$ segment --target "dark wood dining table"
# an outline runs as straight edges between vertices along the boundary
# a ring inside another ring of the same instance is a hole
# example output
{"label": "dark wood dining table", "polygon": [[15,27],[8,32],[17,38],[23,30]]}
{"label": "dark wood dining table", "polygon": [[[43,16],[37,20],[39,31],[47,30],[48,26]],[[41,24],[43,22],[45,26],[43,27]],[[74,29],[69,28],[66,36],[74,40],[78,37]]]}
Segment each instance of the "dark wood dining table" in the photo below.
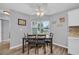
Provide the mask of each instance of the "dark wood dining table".
{"label": "dark wood dining table", "polygon": [[[25,37],[23,38],[22,39],[22,51],[24,54],[25,50],[25,43],[30,41],[27,40],[30,39]],[[50,53],[54,52],[52,50],[52,38],[48,37],[50,38],[44,38],[46,42],[47,41],[51,41],[49,42],[50,44]],[[32,39],[44,39],[42,38],[29,38]],[[37,43],[38,43],[38,42],[37,41]]]}

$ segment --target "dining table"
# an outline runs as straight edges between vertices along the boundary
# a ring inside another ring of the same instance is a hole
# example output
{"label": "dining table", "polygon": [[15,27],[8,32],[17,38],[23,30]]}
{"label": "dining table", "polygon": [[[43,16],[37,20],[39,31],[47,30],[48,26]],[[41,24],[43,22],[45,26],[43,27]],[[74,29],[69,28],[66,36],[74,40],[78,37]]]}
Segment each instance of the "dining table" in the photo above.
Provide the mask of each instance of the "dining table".
{"label": "dining table", "polygon": [[[25,53],[25,46],[26,44],[24,43],[28,42],[29,43],[30,42],[29,39],[39,40],[40,39],[45,39],[45,43],[46,42],[50,44],[50,51],[51,55],[53,51],[52,49],[53,45],[52,40],[54,38],[50,37],[42,38],[39,37],[35,38],[31,38],[23,37],[22,40],[22,53]],[[28,55],[29,53],[29,48],[28,49]],[[27,46],[29,47],[29,45]],[[38,44],[38,41],[37,42]]]}

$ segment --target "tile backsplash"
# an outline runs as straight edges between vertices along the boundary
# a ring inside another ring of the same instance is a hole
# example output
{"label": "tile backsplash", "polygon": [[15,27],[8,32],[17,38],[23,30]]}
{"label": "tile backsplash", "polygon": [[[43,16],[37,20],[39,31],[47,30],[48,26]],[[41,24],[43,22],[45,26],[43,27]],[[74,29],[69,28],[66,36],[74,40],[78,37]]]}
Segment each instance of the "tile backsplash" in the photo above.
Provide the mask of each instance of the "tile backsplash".
{"label": "tile backsplash", "polygon": [[79,37],[79,26],[70,26],[69,29],[69,36],[74,37]]}

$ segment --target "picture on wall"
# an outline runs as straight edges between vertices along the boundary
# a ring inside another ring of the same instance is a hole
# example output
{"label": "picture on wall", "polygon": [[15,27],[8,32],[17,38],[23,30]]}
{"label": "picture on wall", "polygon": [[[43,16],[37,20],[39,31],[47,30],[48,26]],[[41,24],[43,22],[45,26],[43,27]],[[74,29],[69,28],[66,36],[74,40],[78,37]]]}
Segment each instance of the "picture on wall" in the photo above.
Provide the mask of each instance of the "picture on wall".
{"label": "picture on wall", "polygon": [[65,21],[65,17],[62,17],[59,19],[60,23],[66,22]]}
{"label": "picture on wall", "polygon": [[57,21],[57,26],[60,27],[64,25],[65,21],[65,17],[60,17],[58,23]]}
{"label": "picture on wall", "polygon": [[26,20],[22,19],[18,19],[18,25],[25,26],[26,26]]}

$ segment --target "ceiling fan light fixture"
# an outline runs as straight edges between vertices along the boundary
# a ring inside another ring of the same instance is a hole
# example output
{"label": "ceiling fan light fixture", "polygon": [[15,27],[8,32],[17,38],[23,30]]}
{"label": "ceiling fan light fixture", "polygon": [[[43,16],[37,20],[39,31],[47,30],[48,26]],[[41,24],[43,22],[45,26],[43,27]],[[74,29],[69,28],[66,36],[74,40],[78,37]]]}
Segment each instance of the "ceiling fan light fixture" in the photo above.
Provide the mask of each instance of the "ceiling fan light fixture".
{"label": "ceiling fan light fixture", "polygon": [[35,13],[38,15],[36,16],[40,16],[40,12]]}
{"label": "ceiling fan light fixture", "polygon": [[40,16],[44,16],[44,11],[43,13],[42,11]]}
{"label": "ceiling fan light fixture", "polygon": [[37,12],[37,14],[36,12],[37,16],[44,16],[44,12]]}

